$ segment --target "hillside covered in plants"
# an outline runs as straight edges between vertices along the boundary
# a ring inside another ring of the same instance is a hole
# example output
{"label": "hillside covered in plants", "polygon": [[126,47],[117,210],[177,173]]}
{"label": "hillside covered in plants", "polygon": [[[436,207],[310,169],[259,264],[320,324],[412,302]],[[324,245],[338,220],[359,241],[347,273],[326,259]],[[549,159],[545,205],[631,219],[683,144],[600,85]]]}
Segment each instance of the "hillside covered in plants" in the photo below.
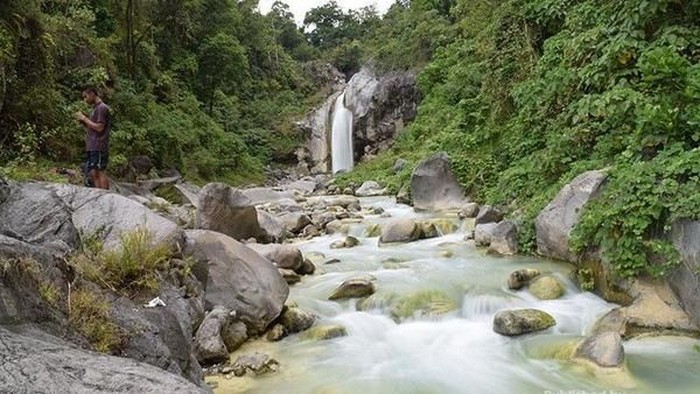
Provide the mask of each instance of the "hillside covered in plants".
{"label": "hillside covered in plants", "polygon": [[[682,1],[536,0],[435,2],[435,10],[450,22],[443,36],[427,36],[427,41],[447,37],[447,42],[439,42],[432,57],[419,76],[419,86],[424,96],[417,118],[389,152],[347,176],[348,181],[371,178],[384,181],[397,189],[408,182],[412,166],[394,176],[387,170],[399,156],[415,163],[434,151],[447,151],[461,182],[475,200],[505,207],[521,221],[521,246],[534,251],[534,218],[563,185],[585,170],[607,169],[610,179],[602,197],[587,211],[574,236],[579,249],[602,244],[622,275],[661,274],[677,261],[670,244],[652,239],[668,230],[670,223],[679,218],[697,219],[700,214],[700,64],[700,1]],[[647,263],[661,254],[670,259],[660,265]]]}

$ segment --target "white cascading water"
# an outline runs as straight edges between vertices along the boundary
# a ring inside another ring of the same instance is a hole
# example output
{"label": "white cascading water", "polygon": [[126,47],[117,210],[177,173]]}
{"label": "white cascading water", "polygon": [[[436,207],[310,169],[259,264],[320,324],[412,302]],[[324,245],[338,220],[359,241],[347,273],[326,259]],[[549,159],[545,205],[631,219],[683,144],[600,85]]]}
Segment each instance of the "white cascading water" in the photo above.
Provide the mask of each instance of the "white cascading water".
{"label": "white cascading water", "polygon": [[[296,243],[305,256],[320,252],[321,260],[338,259],[337,263],[320,265],[316,274],[307,276],[290,288],[289,300],[317,316],[316,326],[341,325],[348,335],[323,341],[309,340],[304,333],[291,335],[280,342],[257,341],[249,343],[231,356],[232,362],[242,355],[260,351],[280,361],[279,371],[259,378],[217,378],[215,393],[361,393],[365,394],[406,393],[494,393],[517,394],[570,393],[627,393],[644,394],[697,392],[700,385],[700,353],[693,348],[700,345],[698,339],[661,337],[624,341],[626,364],[624,373],[598,376],[567,361],[567,355],[582,338],[592,332],[594,321],[615,307],[593,294],[582,291],[569,278],[571,269],[568,265],[527,256],[497,257],[486,254],[464,239],[467,227],[439,237],[403,244],[378,246],[378,238],[367,233],[369,225],[385,226],[392,220],[403,218],[421,221],[433,218],[462,225],[457,218],[414,212],[411,207],[395,203],[392,197],[360,198],[361,205],[369,210],[380,208],[391,216],[365,215],[363,222],[349,224],[348,234],[357,237],[361,244],[350,249],[333,249],[330,244],[347,236],[340,232]],[[558,324],[547,330],[518,337],[505,337],[493,332],[493,317],[499,310],[538,308],[553,316]],[[526,289],[510,290],[505,282],[511,272],[526,267],[553,274],[566,288],[565,294],[557,300],[539,300]],[[337,301],[328,300],[328,296],[345,280],[369,275],[377,287],[368,304],[356,299]],[[399,319],[393,312],[405,309],[414,315]],[[309,198],[311,205],[328,197],[322,196]],[[446,313],[429,314],[433,307]]]}
{"label": "white cascading water", "polygon": [[353,159],[352,129],[353,115],[351,111],[345,107],[345,92],[343,92],[336,100],[332,118],[331,148],[332,170],[334,174],[340,171],[348,171],[352,169],[354,164]]}

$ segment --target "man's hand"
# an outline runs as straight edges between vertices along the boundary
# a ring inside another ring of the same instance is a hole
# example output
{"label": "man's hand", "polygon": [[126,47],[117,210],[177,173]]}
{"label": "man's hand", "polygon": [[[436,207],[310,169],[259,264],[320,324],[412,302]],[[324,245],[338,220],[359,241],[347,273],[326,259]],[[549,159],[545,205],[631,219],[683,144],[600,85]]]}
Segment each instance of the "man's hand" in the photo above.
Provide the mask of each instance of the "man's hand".
{"label": "man's hand", "polygon": [[76,112],[74,115],[77,121],[83,122],[87,119],[89,119],[81,112]]}

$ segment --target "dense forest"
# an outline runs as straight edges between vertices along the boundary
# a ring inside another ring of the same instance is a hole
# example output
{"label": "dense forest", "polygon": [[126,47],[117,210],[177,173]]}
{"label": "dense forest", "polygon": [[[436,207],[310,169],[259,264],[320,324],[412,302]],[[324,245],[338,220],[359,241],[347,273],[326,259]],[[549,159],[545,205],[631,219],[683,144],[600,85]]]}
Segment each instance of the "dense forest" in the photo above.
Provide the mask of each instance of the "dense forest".
{"label": "dense forest", "polygon": [[[80,107],[79,88],[88,82],[104,89],[115,116],[114,150],[116,163],[134,155],[149,155],[159,168],[174,167],[193,180],[225,179],[231,182],[261,181],[265,165],[293,161],[293,151],[300,141],[293,123],[324,96],[307,65],[327,61],[349,76],[367,63],[378,71],[418,69],[423,98],[416,121],[400,136],[392,149],[344,176],[341,182],[382,181],[396,191],[409,181],[411,166],[395,175],[388,170],[399,156],[413,163],[436,151],[448,151],[458,176],[472,198],[501,206],[519,220],[522,247],[529,251],[535,246],[532,220],[561,186],[583,171],[606,168],[610,175],[604,194],[586,213],[575,235],[579,248],[601,244],[622,275],[661,274],[676,262],[671,246],[658,238],[676,218],[700,218],[700,0],[397,0],[384,16],[372,7],[346,12],[333,1],[309,11],[299,27],[284,2],[276,2],[271,12],[262,16],[253,0],[4,0],[0,6],[0,158],[6,172],[36,162],[76,162],[81,155],[82,135],[70,114]],[[666,264],[648,264],[657,256],[667,256]]]}

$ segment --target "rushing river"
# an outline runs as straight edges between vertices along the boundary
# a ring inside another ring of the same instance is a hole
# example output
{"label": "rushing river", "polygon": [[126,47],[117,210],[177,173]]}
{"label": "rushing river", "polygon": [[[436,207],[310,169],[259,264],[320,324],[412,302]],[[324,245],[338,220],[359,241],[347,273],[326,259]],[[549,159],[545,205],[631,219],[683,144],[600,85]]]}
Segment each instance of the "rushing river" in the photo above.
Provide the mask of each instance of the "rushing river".
{"label": "rushing river", "polygon": [[[323,253],[326,261],[337,257],[341,262],[319,266],[316,274],[291,287],[290,300],[320,316],[317,324],[339,324],[347,328],[348,336],[322,341],[305,340],[296,334],[275,343],[260,340],[246,345],[232,356],[233,361],[240,354],[255,351],[266,352],[281,363],[278,372],[255,378],[216,378],[217,393],[249,392],[264,393],[565,393],[700,393],[700,341],[686,338],[649,338],[625,342],[627,371],[623,376],[593,376],[590,371],[559,356],[588,333],[597,319],[615,306],[588,292],[581,292],[569,278],[572,267],[561,263],[521,256],[505,258],[491,256],[464,240],[464,230],[437,238],[398,245],[378,247],[378,239],[363,236],[367,224],[390,221],[375,215],[351,226],[350,233],[361,240],[361,245],[350,249],[330,249],[328,245],[344,236],[340,234],[316,238],[298,245],[304,254]],[[393,318],[387,309],[378,307],[359,312],[357,300],[327,301],[329,295],[343,280],[368,275],[376,278],[376,300],[437,293],[456,309],[444,314],[415,315],[406,319]],[[492,316],[499,310],[526,307],[544,310],[556,318],[557,325],[544,332],[512,338],[502,336],[492,331]],[[540,301],[525,291],[507,290],[506,279],[511,272],[521,268],[534,268],[555,274],[566,286],[566,294],[558,300]],[[430,218],[385,198],[362,198],[363,207],[382,207],[394,217]]]}

